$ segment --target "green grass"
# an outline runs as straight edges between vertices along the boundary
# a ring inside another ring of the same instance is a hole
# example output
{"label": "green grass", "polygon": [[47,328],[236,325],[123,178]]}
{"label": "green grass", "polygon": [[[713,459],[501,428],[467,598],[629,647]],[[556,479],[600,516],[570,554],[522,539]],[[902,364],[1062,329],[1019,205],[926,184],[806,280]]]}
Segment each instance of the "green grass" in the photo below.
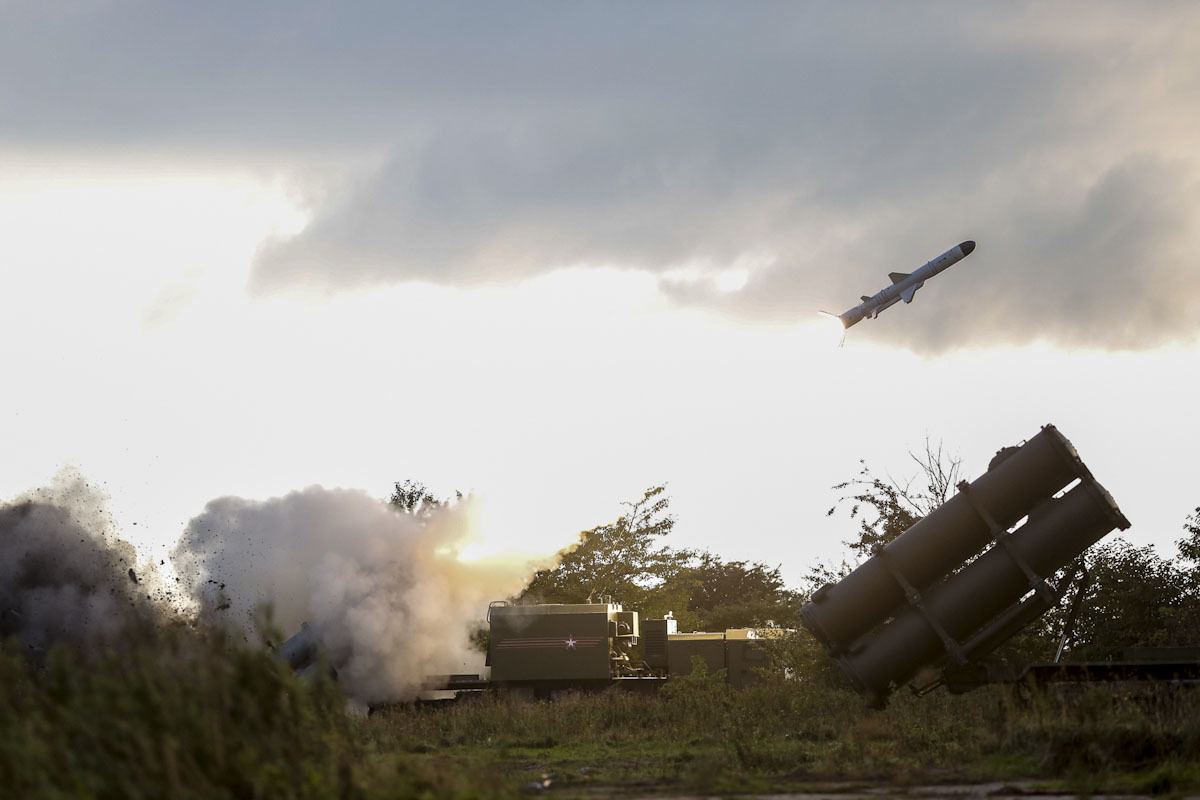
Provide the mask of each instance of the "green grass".
{"label": "green grass", "polygon": [[1166,794],[1200,787],[1200,751],[1196,750],[1194,723],[1200,702],[1195,693],[1156,689],[1129,693],[1102,686],[1064,694],[1052,693],[1026,704],[1010,691],[995,687],[964,696],[935,694],[922,698],[899,695],[885,711],[869,711],[853,693],[796,682],[734,692],[716,684],[649,696],[616,693],[566,696],[552,703],[524,701],[510,696],[491,696],[433,712],[399,710],[371,721],[380,738],[422,753],[485,754],[518,782],[551,773],[563,789],[596,787],[712,791],[786,790],[829,781],[864,781],[894,784],[1038,779],[1053,787],[1097,790],[1107,787]]}
{"label": "green grass", "polygon": [[44,663],[34,662],[13,642],[0,649],[0,783],[11,797],[373,798],[378,797],[481,798],[522,796],[523,787],[546,778],[555,797],[799,790],[833,781],[900,786],[942,782],[1035,780],[1052,789],[1180,795],[1200,788],[1200,692],[1158,688],[1069,687],[1025,699],[1000,686],[963,696],[898,694],[885,711],[868,710],[856,695],[821,680],[772,683],[736,693],[712,678],[684,679],[660,693],[568,694],[548,703],[510,694],[484,694],[449,706],[400,706],[366,719],[350,713],[336,683],[301,683],[261,652],[181,629],[148,637],[93,660],[59,649]]}

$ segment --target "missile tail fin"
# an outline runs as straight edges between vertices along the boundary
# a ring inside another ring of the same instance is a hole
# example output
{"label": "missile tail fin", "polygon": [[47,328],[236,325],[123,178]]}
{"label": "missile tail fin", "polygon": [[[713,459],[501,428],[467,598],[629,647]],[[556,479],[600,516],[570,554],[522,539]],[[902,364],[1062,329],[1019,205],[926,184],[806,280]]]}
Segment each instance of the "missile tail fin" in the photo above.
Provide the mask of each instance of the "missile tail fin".
{"label": "missile tail fin", "polygon": [[898,283],[910,277],[911,273],[892,272],[889,273],[889,277],[893,283],[893,284]]}
{"label": "missile tail fin", "polygon": [[863,295],[864,296],[860,296],[860,299],[864,302],[865,302],[871,299],[869,296]]}

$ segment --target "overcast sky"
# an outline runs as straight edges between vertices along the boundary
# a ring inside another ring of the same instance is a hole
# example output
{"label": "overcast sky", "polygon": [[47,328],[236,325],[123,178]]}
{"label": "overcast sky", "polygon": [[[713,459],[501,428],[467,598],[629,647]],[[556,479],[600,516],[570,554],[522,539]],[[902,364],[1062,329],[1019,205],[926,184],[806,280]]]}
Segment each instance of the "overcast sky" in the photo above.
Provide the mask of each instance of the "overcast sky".
{"label": "overcast sky", "polygon": [[[1128,538],[1162,545],[1165,554],[1200,497],[1196,480],[1200,149],[1200,9],[1190,3],[478,3],[157,3],[97,2],[0,4],[0,268],[6,289],[0,343],[9,383],[0,402],[0,490],[11,496],[72,463],[108,488],[132,539],[168,544],[209,499],[226,493],[262,498],[316,483],[387,493],[390,482],[410,477],[489,496],[508,536],[561,535],[607,520],[651,483],[669,482],[679,520],[677,545],[710,546],[724,556],[780,563],[794,581],[853,532],[849,520],[824,518],[834,484],[853,475],[861,457],[880,472],[911,473],[906,453],[940,439],[976,476],[993,452],[1056,422],[1135,523]],[[979,249],[904,305],[855,327],[840,350],[813,312],[839,312],[966,238]]]}

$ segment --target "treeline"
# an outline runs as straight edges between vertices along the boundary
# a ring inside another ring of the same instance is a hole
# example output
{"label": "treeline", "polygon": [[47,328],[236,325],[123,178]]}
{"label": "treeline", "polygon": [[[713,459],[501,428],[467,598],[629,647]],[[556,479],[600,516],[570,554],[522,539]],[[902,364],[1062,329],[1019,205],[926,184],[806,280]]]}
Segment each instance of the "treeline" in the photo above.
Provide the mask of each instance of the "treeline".
{"label": "treeline", "polygon": [[[516,601],[576,604],[609,597],[651,619],[672,611],[682,631],[767,626],[800,628],[799,609],[814,590],[845,575],[876,546],[886,545],[947,499],[958,479],[958,462],[927,446],[925,455],[913,459],[922,467],[921,481],[902,484],[877,477],[864,466],[858,477],[834,487],[845,492],[844,501],[829,512],[843,511],[859,524],[854,538],[845,542],[848,558],[836,566],[813,565],[801,586],[787,587],[778,567],[751,561],[725,561],[710,552],[665,544],[675,525],[664,486],[651,487],[616,520],[581,532],[578,543],[563,555],[557,567],[537,572]],[[1175,558],[1164,558],[1150,546],[1136,547],[1121,537],[1106,538],[1058,575],[1058,579],[1084,566],[1086,579],[1073,585],[1061,604],[1009,643],[1000,655],[1041,661],[1053,655],[1065,631],[1070,659],[1091,660],[1117,657],[1130,648],[1200,645],[1200,507],[1185,519]],[[398,483],[391,502],[412,514],[440,503],[420,483]],[[1085,595],[1068,630],[1066,621],[1080,591]]]}
{"label": "treeline", "polygon": [[679,620],[680,630],[720,631],[732,627],[778,626],[797,627],[804,593],[786,587],[777,566],[745,561],[726,562],[711,553],[688,548],[674,548],[661,543],[675,526],[675,519],[668,513],[669,499],[662,485],[648,489],[640,500],[627,504],[627,512],[611,523],[582,532],[577,546],[565,553],[557,567],[536,573],[519,599],[530,602],[577,603],[609,597],[641,613],[644,618],[657,618],[669,611]]}
{"label": "treeline", "polygon": [[[750,561],[724,561],[709,552],[668,546],[663,540],[674,529],[675,519],[669,512],[669,498],[663,486],[650,487],[639,500],[625,504],[627,510],[615,521],[580,532],[577,543],[562,554],[556,567],[537,572],[515,600],[530,603],[582,603],[609,598],[641,613],[642,618],[656,618],[672,611],[681,631],[698,630],[720,631],[730,627],[774,626],[796,628],[799,624],[799,610],[807,594],[786,587],[778,567]],[[451,501],[436,498],[423,484],[411,480],[395,484],[390,502],[405,513],[420,514]]]}
{"label": "treeline", "polygon": [[[1185,522],[1186,536],[1177,541],[1178,554],[1175,559],[1162,558],[1151,546],[1136,547],[1120,536],[1097,545],[1084,557],[1089,579],[1081,586],[1085,594],[1068,641],[1070,656],[1077,660],[1094,660],[1117,656],[1129,648],[1200,645],[1200,523],[1199,507]],[[1040,631],[1043,636],[1056,636],[1061,629],[1076,592],[1072,592],[1063,604],[1045,617]]]}

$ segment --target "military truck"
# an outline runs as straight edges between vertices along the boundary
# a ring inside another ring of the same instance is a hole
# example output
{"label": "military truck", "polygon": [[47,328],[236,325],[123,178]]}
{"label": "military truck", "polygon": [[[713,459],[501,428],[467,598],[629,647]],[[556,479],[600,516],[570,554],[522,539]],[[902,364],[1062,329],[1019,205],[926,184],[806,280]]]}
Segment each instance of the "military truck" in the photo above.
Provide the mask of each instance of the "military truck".
{"label": "military truck", "polygon": [[[788,631],[776,628],[680,633],[672,616],[641,622],[637,611],[627,610],[620,604],[607,599],[595,603],[518,605],[505,601],[493,601],[486,612],[489,633],[486,663],[490,674],[459,674],[426,677],[425,686],[429,691],[471,692],[494,689],[529,689],[540,695],[568,689],[595,690],[614,687],[652,690],[674,675],[693,673],[694,657],[701,659],[710,675],[723,670],[730,685],[740,688],[753,684],[771,664],[770,651],[760,646],[764,639],[781,637]],[[278,649],[279,657],[301,675],[313,675],[322,663],[316,633],[307,625]],[[641,657],[636,659],[634,647],[641,643]]]}
{"label": "military truck", "polygon": [[[622,604],[606,600],[597,603],[516,605],[505,601],[493,601],[488,610],[489,639],[486,662],[491,676],[452,675],[436,682],[436,688],[461,691],[495,688],[528,688],[540,692],[568,689],[599,689],[615,686],[626,688],[653,688],[673,675],[690,674],[694,668],[693,656],[701,659],[711,675],[723,669],[730,684],[740,688],[754,683],[761,675],[761,669],[770,666],[770,652],[759,645],[762,639],[783,636],[784,629],[731,629],[720,632],[679,632],[673,617],[641,621],[637,611],[625,610]],[[641,659],[633,658],[634,646],[641,644]]]}

